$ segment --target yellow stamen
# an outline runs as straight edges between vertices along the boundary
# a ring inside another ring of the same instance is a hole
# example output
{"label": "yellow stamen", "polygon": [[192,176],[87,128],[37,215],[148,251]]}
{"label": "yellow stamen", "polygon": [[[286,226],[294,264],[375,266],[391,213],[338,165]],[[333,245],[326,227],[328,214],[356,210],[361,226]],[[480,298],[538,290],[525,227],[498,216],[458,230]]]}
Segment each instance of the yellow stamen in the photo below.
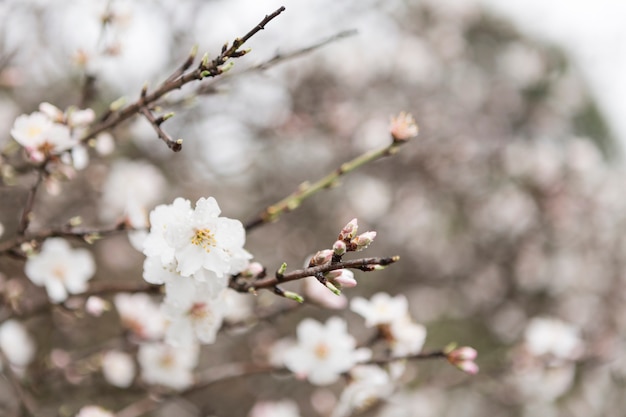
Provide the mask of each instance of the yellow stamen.
{"label": "yellow stamen", "polygon": [[210,252],[211,248],[216,246],[217,244],[216,240],[212,232],[208,229],[201,229],[197,230],[191,240],[192,244],[202,247],[206,252]]}

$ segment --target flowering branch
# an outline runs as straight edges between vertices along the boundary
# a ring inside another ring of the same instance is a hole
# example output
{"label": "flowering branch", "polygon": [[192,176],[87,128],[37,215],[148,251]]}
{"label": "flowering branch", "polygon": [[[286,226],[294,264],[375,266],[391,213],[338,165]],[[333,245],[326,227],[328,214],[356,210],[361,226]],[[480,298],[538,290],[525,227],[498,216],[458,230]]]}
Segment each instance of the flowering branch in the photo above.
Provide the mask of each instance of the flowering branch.
{"label": "flowering branch", "polygon": [[255,218],[246,223],[245,228],[249,231],[263,224],[275,221],[284,213],[292,211],[299,207],[304,200],[324,189],[328,188],[337,183],[340,177],[378,159],[395,154],[400,146],[404,141],[395,141],[383,148],[367,152],[357,157],[350,161],[344,163],[338,168],[324,177],[312,184],[305,182],[300,185],[296,191],[278,202],[268,207]]}
{"label": "flowering branch", "polygon": [[[231,73],[229,78],[243,75],[249,73],[259,71],[264,71],[276,65],[305,55],[329,44],[342,39],[356,35],[358,30],[353,29],[339,32],[329,37],[318,42],[296,50],[284,53],[277,52],[272,58],[234,74]],[[223,77],[212,82],[202,85],[197,88],[195,92],[196,95],[207,95],[215,92],[215,84],[225,79]],[[172,104],[179,104],[185,101],[181,99]]]}
{"label": "flowering branch", "polygon": [[261,30],[271,21],[284,11],[286,7],[281,7],[271,14],[267,16],[244,36],[233,41],[229,49],[226,43],[219,55],[211,61],[205,56],[196,68],[188,72],[183,72],[193,64],[196,52],[195,48],[185,62],[156,89],[152,92],[143,94],[138,100],[120,110],[109,113],[105,118],[95,125],[82,137],[80,141],[85,142],[99,134],[116,126],[142,111],[142,109],[153,104],[168,93],[194,81],[199,81],[209,77],[215,77],[221,74],[226,70],[221,67],[230,60],[245,55],[248,51],[239,49],[244,43]]}
{"label": "flowering branch", "polygon": [[321,265],[293,271],[289,273],[277,274],[273,277],[267,277],[251,282],[247,282],[234,277],[230,282],[229,287],[240,292],[252,292],[258,289],[274,287],[281,283],[297,280],[310,276],[314,276],[318,274],[340,269],[358,269],[364,271],[371,271],[396,262],[400,259],[399,256],[380,258],[381,257],[372,258],[365,258]]}

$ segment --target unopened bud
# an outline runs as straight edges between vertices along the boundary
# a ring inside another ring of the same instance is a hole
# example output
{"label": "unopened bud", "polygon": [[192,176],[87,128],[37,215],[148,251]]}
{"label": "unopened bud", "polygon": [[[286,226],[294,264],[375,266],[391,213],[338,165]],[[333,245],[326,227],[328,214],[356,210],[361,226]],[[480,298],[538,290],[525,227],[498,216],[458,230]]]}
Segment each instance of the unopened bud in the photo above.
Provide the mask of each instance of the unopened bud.
{"label": "unopened bud", "polygon": [[328,289],[336,295],[339,296],[341,295],[341,292],[334,284],[327,280],[324,284]]}
{"label": "unopened bud", "polygon": [[326,278],[337,286],[341,288],[351,288],[356,286],[357,282],[354,277],[354,273],[350,270],[346,269],[337,270],[331,271],[325,274]]}
{"label": "unopened bud", "polygon": [[265,269],[261,263],[257,262],[251,262],[241,274],[244,277],[251,278],[255,278],[262,274],[263,273]]}
{"label": "unopened bud", "polygon": [[309,263],[309,266],[314,266],[323,265],[328,263],[332,260],[333,252],[333,251],[329,249],[324,249],[326,250],[319,251],[312,257]]}
{"label": "unopened bud", "polygon": [[463,346],[465,347],[456,348],[446,353],[446,357],[448,361],[462,371],[472,375],[478,373],[479,369],[478,365],[474,361],[477,356],[477,352],[473,347]]}
{"label": "unopened bud", "polygon": [[342,240],[337,240],[333,245],[333,251],[336,256],[341,256],[345,254],[347,250],[347,246],[345,242]]}
{"label": "unopened bud", "polygon": [[288,291],[284,291],[282,295],[286,298],[289,299],[293,300],[299,303],[303,303],[304,302],[304,298],[300,295],[294,292]]}
{"label": "unopened bud", "polygon": [[358,222],[356,218],[354,218],[347,224],[342,229],[338,237],[338,240],[347,241],[349,241],[353,239],[356,235],[358,228]]}
{"label": "unopened bud", "polygon": [[359,251],[364,249],[368,247],[372,243],[375,238],[377,233],[374,231],[368,231],[352,239],[351,243],[356,246],[355,251]]}

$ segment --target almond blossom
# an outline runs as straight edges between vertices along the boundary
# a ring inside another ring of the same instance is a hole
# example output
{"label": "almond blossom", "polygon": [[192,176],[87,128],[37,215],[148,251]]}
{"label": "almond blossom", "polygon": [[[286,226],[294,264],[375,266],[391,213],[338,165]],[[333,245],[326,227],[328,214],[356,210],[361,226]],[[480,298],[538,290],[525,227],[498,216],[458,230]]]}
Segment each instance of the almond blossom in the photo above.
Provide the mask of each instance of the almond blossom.
{"label": "almond blossom", "polygon": [[324,325],[310,318],[304,319],[297,327],[298,343],[284,351],[284,363],[286,367],[300,377],[308,379],[313,385],[325,385],[333,383],[338,379],[340,374],[349,370],[359,362],[369,359],[371,352],[367,348],[356,349],[356,341],[347,331],[347,323],[339,317],[331,317]]}
{"label": "almond blossom", "polygon": [[144,381],[149,384],[157,384],[177,390],[182,390],[190,386],[193,382],[193,369],[197,366],[198,360],[199,350],[197,345],[181,346],[175,348],[166,344],[160,343],[147,343],[140,345],[138,353],[138,360],[142,371],[141,376]]}
{"label": "almond blossom", "polygon": [[0,325],[0,349],[6,358],[8,362],[17,367],[24,367],[31,363],[35,355],[35,345],[33,339],[22,324],[13,319],[9,319]]}
{"label": "almond blossom", "polygon": [[403,320],[408,314],[408,303],[405,295],[399,295],[392,297],[386,293],[381,292],[372,296],[369,301],[361,297],[355,297],[351,302],[350,306],[351,310],[365,318],[365,323],[367,327],[371,327],[382,324],[389,324],[397,320]]}
{"label": "almond blossom", "polygon": [[95,263],[90,252],[85,249],[72,249],[67,241],[61,238],[49,238],[43,243],[40,253],[29,258],[25,266],[25,273],[34,284],[40,286],[45,286],[50,299],[54,304],[67,300],[68,294],[78,294],[87,290],[87,281],[91,279],[95,272]]}

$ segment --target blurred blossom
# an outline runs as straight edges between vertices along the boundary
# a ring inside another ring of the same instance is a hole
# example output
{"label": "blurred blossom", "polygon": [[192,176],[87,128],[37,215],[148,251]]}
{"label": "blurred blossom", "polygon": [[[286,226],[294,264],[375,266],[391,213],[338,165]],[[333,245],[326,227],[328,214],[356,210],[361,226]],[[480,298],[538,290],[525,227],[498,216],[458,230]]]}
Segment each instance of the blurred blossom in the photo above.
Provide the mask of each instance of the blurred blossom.
{"label": "blurred blossom", "polygon": [[188,283],[184,288],[180,286],[172,286],[168,292],[167,297],[160,309],[167,322],[165,339],[168,344],[175,346],[185,346],[198,343],[207,344],[214,343],[218,332],[222,324],[225,307],[225,299],[220,295],[214,295],[209,285],[187,277],[179,277],[179,280]]}
{"label": "blurred blossom", "polygon": [[392,191],[387,183],[373,177],[359,175],[348,181],[346,185],[346,193],[349,201],[356,214],[359,218],[363,218],[369,222],[374,222],[387,213],[392,202],[393,197]]}
{"label": "blurred blossom", "polygon": [[336,295],[318,281],[315,277],[312,276],[302,279],[303,292],[305,299],[328,309],[344,309],[349,302],[344,294]]}
{"label": "blurred blossom", "polygon": [[572,326],[558,319],[540,317],[542,318],[533,318],[528,325],[525,332],[525,343],[530,353],[537,356],[549,355],[558,360],[566,360],[575,359],[582,353],[583,343],[580,338],[578,330]]}
{"label": "blurred blossom", "polygon": [[251,130],[244,123],[231,116],[220,115],[206,118],[194,128],[194,136],[198,140],[192,144],[198,148],[194,157],[202,157],[201,171],[198,175],[206,175],[207,171],[223,176],[231,176],[241,174],[249,167],[253,160],[255,146]]}
{"label": "blurred blossom", "polygon": [[75,417],[114,417],[113,413],[99,406],[92,405],[88,405],[81,408],[78,413]]}
{"label": "blurred blossom", "polygon": [[25,267],[25,273],[34,284],[40,286],[45,286],[51,302],[57,303],[67,300],[68,294],[78,294],[87,291],[87,281],[91,279],[95,272],[95,263],[92,255],[87,249],[72,249],[67,241],[61,238],[49,238],[42,245],[40,253],[32,256],[27,261]]}
{"label": "blurred blossom", "polygon": [[394,141],[399,142],[405,141],[412,138],[416,137],[418,134],[418,127],[415,120],[411,114],[405,112],[401,112],[398,116],[391,117],[390,130],[391,135]]}
{"label": "blurred blossom", "polygon": [[298,343],[284,352],[284,363],[287,368],[301,378],[305,378],[314,385],[326,385],[335,382],[343,372],[347,371],[360,361],[367,360],[371,354],[367,348],[356,349],[356,340],[347,333],[347,323],[339,317],[332,317],[324,324],[308,318],[301,321],[297,328]]}
{"label": "blurred blossom", "polygon": [[176,390],[182,390],[190,386],[193,382],[193,370],[197,365],[198,361],[199,349],[197,345],[181,346],[175,348],[165,344],[157,343],[146,343],[140,345],[138,353],[138,359],[141,369],[141,377],[146,383],[164,386]]}
{"label": "blurred blossom", "polygon": [[126,388],[132,384],[135,376],[135,364],[131,356],[125,352],[115,351],[107,351],[102,358],[102,370],[104,377],[108,383],[117,387]]}
{"label": "blurred blossom", "polygon": [[343,390],[338,404],[331,415],[331,417],[346,417],[352,414],[356,410],[360,412],[367,409],[375,404],[378,400],[388,398],[393,392],[395,388],[390,378],[389,374],[378,366],[372,365],[357,365],[349,372],[350,378],[348,385]]}
{"label": "blurred blossom", "polygon": [[107,222],[113,222],[123,216],[133,214],[142,210],[148,210],[161,200],[165,191],[166,181],[164,177],[156,167],[144,161],[131,161],[123,159],[117,159],[112,165],[102,190],[102,203],[100,207],[100,218]]}
{"label": "blurred blossom", "polygon": [[526,401],[531,400],[543,402],[551,402],[558,398],[567,392],[573,386],[576,369],[575,364],[564,364],[553,366],[546,366],[534,364],[526,367],[515,369],[512,377],[515,386]]}
{"label": "blurred blossom", "polygon": [[390,344],[392,349],[392,355],[396,357],[401,357],[416,354],[421,351],[426,338],[426,334],[427,332],[425,326],[412,322],[409,318],[399,320],[395,320],[390,324],[389,329]]}
{"label": "blurred blossom", "polygon": [[279,401],[262,401],[255,404],[248,414],[248,417],[300,417],[300,413],[297,404],[292,400],[286,399]]}
{"label": "blurred blossom", "polygon": [[224,320],[231,323],[235,323],[242,322],[253,317],[254,317],[254,307],[255,299],[251,295],[240,293],[229,288],[227,288],[222,295],[225,305]]}
{"label": "blurred blossom", "polygon": [[402,294],[392,297],[386,293],[381,292],[372,296],[369,301],[361,297],[357,297],[353,298],[350,304],[351,310],[365,318],[365,326],[370,327],[382,324],[390,324],[396,321],[402,321],[408,316],[408,303],[406,297]]}
{"label": "blurred blossom", "polygon": [[115,149],[115,141],[112,135],[106,131],[102,133],[98,134],[95,140],[95,149],[100,155],[105,156],[110,155]]}
{"label": "blurred blossom", "polygon": [[162,315],[158,305],[152,300],[148,294],[142,293],[131,294],[119,293],[114,298],[114,304],[120,316],[123,326],[133,332],[140,338],[146,340],[154,340],[159,339],[164,335],[165,325],[165,320]]}
{"label": "blurred blossom", "polygon": [[1,222],[0,225],[0,238],[2,237],[5,231],[5,228],[3,224]]}
{"label": "blurred blossom", "polygon": [[91,315],[95,317],[101,317],[102,313],[109,310],[110,304],[105,300],[99,297],[95,296],[90,296],[87,300],[85,304],[85,310]]}
{"label": "blurred blossom", "polygon": [[9,363],[17,367],[25,367],[31,363],[35,356],[36,347],[33,339],[21,323],[13,319],[9,319],[0,325],[0,349]]}

